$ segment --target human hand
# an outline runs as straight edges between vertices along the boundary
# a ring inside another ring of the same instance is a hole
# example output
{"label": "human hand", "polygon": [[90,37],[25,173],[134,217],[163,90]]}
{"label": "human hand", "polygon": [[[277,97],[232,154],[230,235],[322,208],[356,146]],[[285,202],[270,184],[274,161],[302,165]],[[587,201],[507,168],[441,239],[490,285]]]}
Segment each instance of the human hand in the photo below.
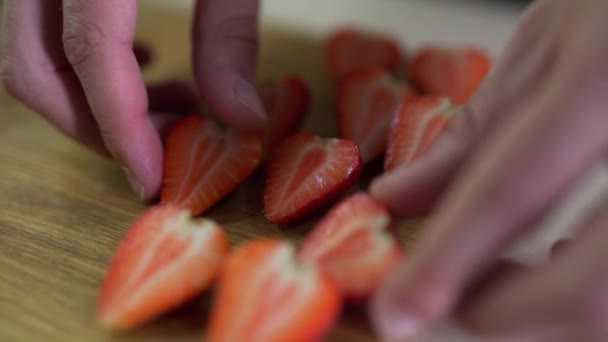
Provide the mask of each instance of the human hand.
{"label": "human hand", "polygon": [[[595,164],[605,158],[608,141],[608,2],[602,0],[537,0],[528,9],[506,49],[489,76],[471,102],[462,108],[443,137],[422,160],[378,178],[371,186],[372,194],[387,203],[398,214],[411,215],[434,206],[434,212],[410,256],[389,278],[372,302],[372,317],[379,334],[389,339],[399,340],[422,332],[436,322],[454,314],[468,327],[483,335],[507,337],[507,341],[605,341],[608,337],[606,315],[608,311],[608,248],[608,212],[600,213],[581,230],[580,235],[564,249],[556,260],[547,265],[503,274],[470,296],[469,289],[490,270],[502,251],[528,230]],[[435,200],[443,193],[441,201],[435,207]]]}
{"label": "human hand", "polygon": [[[12,95],[43,116],[66,135],[102,154],[110,154],[124,167],[134,191],[143,199],[150,199],[159,193],[162,180],[163,149],[159,132],[174,116],[148,113],[152,111],[196,106],[196,100],[181,84],[166,84],[146,89],[132,46],[137,22],[137,0],[111,0],[97,1],[75,0],[4,0],[2,13],[1,46],[2,55],[0,76],[7,89]],[[252,85],[255,70],[257,50],[257,20],[258,0],[199,0],[196,7],[193,40],[193,66],[201,95],[222,120],[248,130],[258,130],[264,123],[265,117],[261,103]]]}

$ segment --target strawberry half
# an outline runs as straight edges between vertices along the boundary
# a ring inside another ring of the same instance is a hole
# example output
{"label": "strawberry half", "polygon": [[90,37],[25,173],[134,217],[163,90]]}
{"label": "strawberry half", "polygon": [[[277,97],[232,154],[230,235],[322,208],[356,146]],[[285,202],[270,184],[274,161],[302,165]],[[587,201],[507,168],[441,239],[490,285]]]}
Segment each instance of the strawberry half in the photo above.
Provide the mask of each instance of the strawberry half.
{"label": "strawberry half", "polygon": [[191,115],[181,120],[168,135],[167,139],[164,163],[164,182],[161,195],[162,203],[170,203],[180,207],[190,209],[194,216],[201,214],[221,199],[229,194],[251,174],[259,165],[261,157],[261,143],[259,138],[253,134],[243,133],[231,128],[223,128],[200,115]]}
{"label": "strawberry half", "polygon": [[386,36],[374,35],[368,34],[352,29],[343,29],[334,32],[328,38],[325,45],[325,53],[330,73],[335,81],[339,81],[345,76],[354,71],[371,67],[378,67],[387,70],[393,71],[400,65],[402,54],[399,47],[394,40]]}
{"label": "strawberry half", "polygon": [[360,174],[362,165],[359,151],[356,145],[351,141],[338,139],[326,139],[307,133],[299,133],[285,140],[274,152],[269,159],[268,174],[264,192],[265,215],[272,223],[285,223],[298,219],[332,200],[352,185]]}
{"label": "strawberry half", "polygon": [[264,239],[247,243],[235,251],[229,258],[221,276],[213,308],[209,333],[209,342],[255,342],[316,341],[323,337],[339,314],[341,307],[341,297],[333,282],[312,265],[299,262],[296,258],[293,246],[285,242],[274,240]]}
{"label": "strawberry half", "polygon": [[453,102],[457,104],[465,104],[475,92],[491,68],[491,59],[486,53],[479,49],[475,48],[469,48],[451,49],[435,47],[429,47],[421,50],[414,58],[410,66],[410,72],[413,79],[422,90],[431,94],[450,97]]}
{"label": "strawberry half", "polygon": [[98,320],[102,326],[114,330],[123,330],[135,327],[177,307],[207,289],[215,279],[222,264],[229,251],[229,242],[224,232],[215,222],[208,220],[191,220],[188,211],[169,205],[159,205],[148,210],[134,223],[119,246],[102,285],[97,315]]}
{"label": "strawberry half", "polygon": [[380,68],[372,68],[354,72],[343,79],[338,90],[338,117],[341,138],[347,139],[356,143],[360,151],[363,163],[369,162],[383,155],[386,151],[390,124],[395,113],[404,99],[414,95],[413,90],[404,83],[394,80],[388,72]]}
{"label": "strawberry half", "polygon": [[400,165],[410,163],[424,154],[433,144],[445,129],[451,118],[458,107],[453,105],[447,97],[433,96],[429,95],[412,99],[406,102],[396,114],[392,123],[389,139],[387,154],[385,161],[385,171],[389,171]]}
{"label": "strawberry half", "polygon": [[263,140],[263,147],[266,152],[275,147],[286,137],[294,132],[302,122],[308,110],[310,102],[310,94],[309,87],[303,79],[295,76],[289,76],[282,79],[280,83],[276,84],[267,85],[259,87],[260,94],[268,115],[268,125],[265,132]]}
{"label": "strawberry half", "polygon": [[403,250],[396,238],[389,230],[391,219],[389,212],[383,205],[365,193],[357,193],[336,205],[327,214],[317,225],[309,236],[305,240],[298,253],[302,260],[316,263],[335,280],[339,287],[348,298],[355,299],[364,299],[376,289],[401,258]]}

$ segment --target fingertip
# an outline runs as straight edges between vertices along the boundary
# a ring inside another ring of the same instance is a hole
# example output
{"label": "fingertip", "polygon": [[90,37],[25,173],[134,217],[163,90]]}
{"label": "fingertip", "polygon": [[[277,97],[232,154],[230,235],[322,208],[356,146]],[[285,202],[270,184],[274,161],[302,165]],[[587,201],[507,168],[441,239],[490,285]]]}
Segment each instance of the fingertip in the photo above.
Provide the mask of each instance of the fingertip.
{"label": "fingertip", "polygon": [[163,154],[163,142],[155,124],[168,125],[168,119],[160,120],[157,115],[153,117],[148,114],[145,102],[137,103],[137,107],[133,111],[123,110],[124,115],[99,115],[100,122],[111,128],[103,131],[103,138],[109,150],[114,158],[124,169],[131,188],[140,200],[147,201],[155,199],[160,191],[162,180]]}
{"label": "fingertip", "polygon": [[258,133],[263,131],[266,125],[267,116],[263,105],[257,90],[249,80],[231,71],[223,70],[215,70],[202,73],[199,77],[199,81],[201,95],[206,101],[216,116],[223,122],[229,125],[245,131]]}
{"label": "fingertip", "polygon": [[369,191],[372,196],[378,199],[386,202],[390,202],[390,196],[386,196],[390,194],[390,186],[386,186],[392,184],[394,176],[393,173],[385,173],[380,175],[373,179],[369,186]]}
{"label": "fingertip", "polygon": [[141,172],[135,170],[135,168],[122,167],[127,178],[129,184],[132,190],[139,200],[146,202],[151,201],[158,197],[160,190],[161,181],[153,174],[141,174]]}
{"label": "fingertip", "polygon": [[235,98],[243,108],[243,113],[234,124],[240,128],[253,131],[262,131],[266,124],[267,118],[265,110],[257,90],[252,83],[238,76],[234,83],[234,94]]}
{"label": "fingertip", "polygon": [[119,162],[125,172],[128,181],[133,191],[141,201],[150,201],[155,199],[160,192],[162,181],[163,153],[163,145],[159,134],[154,125],[154,120],[147,115],[137,120],[123,122],[123,128],[128,127],[132,128],[128,134],[116,134],[106,135],[106,142],[115,159]]}
{"label": "fingertip", "polygon": [[[394,196],[402,191],[400,191],[392,188],[391,186],[396,182],[393,180],[395,177],[393,173],[385,173],[373,179],[369,186],[369,191],[370,195],[386,205],[392,213],[401,213],[401,207],[399,199]],[[401,188],[403,180],[401,180],[401,184],[398,183]]]}
{"label": "fingertip", "polygon": [[410,217],[428,213],[434,206],[442,194],[461,167],[467,150],[466,145],[447,136],[442,139],[423,157],[411,163],[400,165],[396,168],[379,176],[372,181],[369,188],[371,195],[386,204],[395,214],[406,217]]}
{"label": "fingertip", "polygon": [[406,262],[402,262],[387,278],[382,285],[371,298],[369,309],[373,328],[377,334],[387,341],[407,341],[411,339],[416,340],[425,334],[438,322],[443,321],[452,310],[454,302],[454,281],[445,276],[445,272],[441,272],[419,251],[410,256]]}
{"label": "fingertip", "polygon": [[373,180],[369,189],[371,195],[386,205],[393,213],[403,217],[411,217],[423,214],[428,213],[436,201],[441,192],[449,180],[448,176],[439,177],[429,173],[419,176],[417,169],[411,169],[408,165],[404,167],[382,175]]}
{"label": "fingertip", "polygon": [[123,167],[123,170],[127,178],[129,184],[134,193],[135,193],[141,201],[145,200],[146,192],[146,190],[143,184],[139,180],[127,167]]}
{"label": "fingertip", "polygon": [[402,291],[400,284],[394,281],[398,278],[393,277],[393,279],[385,284],[374,296],[370,304],[370,312],[372,321],[372,325],[377,335],[384,341],[401,341],[413,337],[418,334],[422,324],[421,320],[406,307],[402,305],[402,301],[400,298]]}

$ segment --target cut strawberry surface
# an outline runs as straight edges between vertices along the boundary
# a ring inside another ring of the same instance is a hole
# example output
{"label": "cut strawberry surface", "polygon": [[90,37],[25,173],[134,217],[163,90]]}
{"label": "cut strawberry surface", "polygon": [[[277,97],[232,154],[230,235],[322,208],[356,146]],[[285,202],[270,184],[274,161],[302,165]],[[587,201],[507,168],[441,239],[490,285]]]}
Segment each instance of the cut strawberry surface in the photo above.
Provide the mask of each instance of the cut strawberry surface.
{"label": "cut strawberry surface", "polygon": [[338,139],[326,139],[307,133],[300,133],[286,139],[275,151],[269,159],[268,175],[264,192],[265,215],[272,223],[286,223],[302,217],[310,212],[334,199],[353,184],[360,174],[362,165],[359,151],[356,145],[351,141]]}
{"label": "cut strawberry surface", "polygon": [[302,260],[316,263],[335,280],[339,287],[348,298],[355,299],[363,299],[370,295],[382,282],[385,277],[395,266],[402,255],[403,250],[396,238],[389,230],[391,220],[388,210],[381,204],[365,193],[357,193],[337,204],[317,225],[301,246],[298,254]]}
{"label": "cut strawberry surface", "polygon": [[241,132],[231,128],[224,128],[200,115],[192,115],[185,118],[176,125],[169,134],[167,139],[164,163],[164,182],[161,195],[162,202],[176,205],[180,207],[190,209],[193,215],[199,215],[208,209],[221,199],[229,194],[250,175],[259,165],[261,157],[261,141],[256,135]]}
{"label": "cut strawberry surface", "polygon": [[361,154],[363,163],[369,162],[381,156],[386,152],[390,123],[401,102],[414,96],[414,91],[406,83],[395,81],[388,72],[380,68],[372,68],[354,72],[341,81],[338,93],[338,115],[341,137],[356,142]]}
{"label": "cut strawberry surface", "polygon": [[260,87],[259,91],[268,115],[268,122],[263,141],[264,151],[268,152],[285,138],[296,130],[303,120],[309,108],[310,100],[310,94],[309,87],[303,79],[295,76],[288,76],[281,80],[278,84],[268,85]]}
{"label": "cut strawberry surface", "polygon": [[335,82],[339,81],[350,73],[354,71],[371,67],[378,67],[386,70],[393,71],[398,67],[401,62],[401,52],[399,46],[389,37],[364,33],[353,29],[343,29],[335,32],[328,37],[325,47],[325,53],[330,72]]}
{"label": "cut strawberry surface", "polygon": [[454,113],[458,107],[453,105],[447,97],[433,96],[425,96],[415,98],[410,100],[402,106],[395,116],[392,124],[389,139],[387,154],[385,161],[385,170],[389,171],[403,164],[410,163],[422,156],[435,142],[446,128]]}
{"label": "cut strawberry surface", "polygon": [[311,265],[299,262],[296,258],[294,248],[290,244],[275,240],[263,239],[247,243],[236,250],[227,261],[220,280],[212,312],[209,338],[209,342],[256,342],[315,341],[321,339],[340,313],[341,299],[339,292],[332,281]]}
{"label": "cut strawberry surface", "polygon": [[159,205],[148,210],[132,225],[123,241],[120,243],[102,286],[97,314],[98,320],[102,326],[114,330],[124,330],[138,326],[182,304],[207,289],[215,279],[225,258],[229,252],[229,242],[224,232],[215,222],[208,220],[191,220],[188,211],[169,205]]}
{"label": "cut strawberry surface", "polygon": [[419,87],[423,90],[433,95],[448,96],[456,104],[465,104],[475,92],[491,68],[491,61],[489,56],[480,49],[470,48],[451,49],[434,47],[429,47],[422,50],[414,57],[410,67],[410,72],[412,77]]}

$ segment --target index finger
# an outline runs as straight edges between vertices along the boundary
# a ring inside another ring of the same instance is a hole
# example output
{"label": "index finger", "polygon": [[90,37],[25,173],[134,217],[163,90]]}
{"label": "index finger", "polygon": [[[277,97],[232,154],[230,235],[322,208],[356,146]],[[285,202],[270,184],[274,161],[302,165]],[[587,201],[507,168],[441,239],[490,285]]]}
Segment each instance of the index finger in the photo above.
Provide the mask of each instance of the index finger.
{"label": "index finger", "polygon": [[137,0],[107,0],[101,1],[65,0],[63,4],[63,22],[64,26],[63,39],[65,53],[79,78],[108,149],[126,170],[133,188],[140,197],[148,199],[158,193],[161,184],[162,154],[161,140],[148,115],[147,100],[144,81],[132,48],[137,20]]}

